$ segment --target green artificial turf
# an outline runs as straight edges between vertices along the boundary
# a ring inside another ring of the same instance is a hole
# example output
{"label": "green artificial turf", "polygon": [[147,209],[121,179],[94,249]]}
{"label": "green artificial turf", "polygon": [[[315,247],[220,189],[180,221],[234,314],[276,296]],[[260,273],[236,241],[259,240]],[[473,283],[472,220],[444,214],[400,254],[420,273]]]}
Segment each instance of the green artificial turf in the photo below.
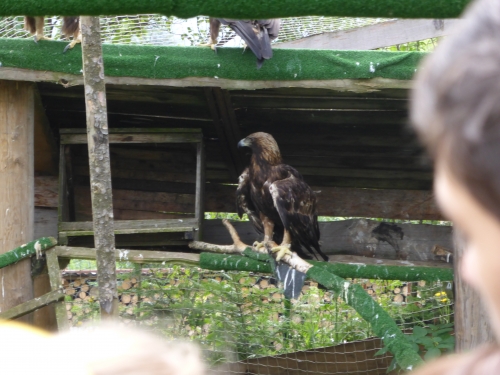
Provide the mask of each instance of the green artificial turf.
{"label": "green artificial turf", "polygon": [[202,0],[89,0],[1,0],[0,5],[0,16],[33,15],[119,15],[155,13],[177,16],[183,18],[193,17],[199,15],[208,15],[218,17],[246,19],[290,17],[313,15],[353,17],[425,18],[457,18],[469,0],[324,0]]}
{"label": "green artificial turf", "polygon": [[411,266],[396,266],[355,264],[335,263],[331,263],[314,261],[310,261],[312,265],[324,268],[328,271],[344,278],[355,278],[378,279],[387,280],[416,281],[423,280],[431,282],[438,281],[450,281],[454,279],[454,272],[452,268],[423,267]]}
{"label": "green artificial turf", "polygon": [[[264,63],[262,69],[256,70],[256,58],[249,50],[242,54],[241,48],[219,48],[217,54],[207,47],[178,47],[123,45],[103,45],[105,73],[108,76],[123,77],[135,77],[159,79],[176,79],[190,77],[211,77],[238,80],[318,80],[383,78],[401,80],[408,80],[412,78],[420,61],[425,54],[420,52],[352,51],[279,49],[274,51],[274,57]],[[5,67],[21,68],[39,71],[50,71],[78,75],[82,74],[82,65],[81,46],[77,46],[63,55],[62,51],[68,42],[56,41],[41,41],[36,45],[32,39],[0,38],[0,68]]]}
{"label": "green artificial turf", "polygon": [[[417,281],[424,280],[429,282],[438,281],[450,281],[454,279],[453,269],[447,268],[397,266],[350,264],[331,263],[316,261],[309,261],[316,268],[321,268],[331,273],[343,278],[356,278],[409,281]],[[268,261],[269,255],[255,253],[251,250],[245,250],[244,256],[212,253],[201,253],[200,258],[200,267],[205,269],[218,270],[231,270],[261,272],[271,272],[271,265]]]}

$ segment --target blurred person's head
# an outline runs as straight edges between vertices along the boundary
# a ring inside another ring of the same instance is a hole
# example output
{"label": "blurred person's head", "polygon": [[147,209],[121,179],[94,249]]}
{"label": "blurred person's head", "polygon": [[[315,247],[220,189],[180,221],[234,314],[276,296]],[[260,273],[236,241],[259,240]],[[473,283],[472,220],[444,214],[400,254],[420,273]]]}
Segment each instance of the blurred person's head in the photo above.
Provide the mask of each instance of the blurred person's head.
{"label": "blurred person's head", "polygon": [[70,373],[76,375],[205,375],[205,368],[200,351],[196,345],[179,341],[169,341],[147,332],[114,324],[84,327],[54,335],[27,325],[8,321],[0,321],[0,350],[2,361],[1,374],[44,374],[61,375]]}
{"label": "blurred person's head", "polygon": [[204,375],[205,367],[203,363],[201,353],[197,346],[191,343],[176,340],[170,341],[157,336],[152,333],[120,326],[116,324],[105,324],[95,327],[91,326],[61,334],[56,336],[57,346],[71,349],[77,343],[78,348],[86,348],[85,357],[78,361],[82,367],[86,369],[88,374],[95,375]]}
{"label": "blurred person's head", "polygon": [[492,321],[496,336],[500,339],[500,294],[497,290],[500,280],[500,0],[478,0],[469,7],[456,31],[441,43],[420,68],[414,89],[411,108],[411,118],[415,128],[435,160],[435,178],[434,185],[436,198],[443,212],[464,235],[467,246],[461,265],[463,276],[482,296]]}

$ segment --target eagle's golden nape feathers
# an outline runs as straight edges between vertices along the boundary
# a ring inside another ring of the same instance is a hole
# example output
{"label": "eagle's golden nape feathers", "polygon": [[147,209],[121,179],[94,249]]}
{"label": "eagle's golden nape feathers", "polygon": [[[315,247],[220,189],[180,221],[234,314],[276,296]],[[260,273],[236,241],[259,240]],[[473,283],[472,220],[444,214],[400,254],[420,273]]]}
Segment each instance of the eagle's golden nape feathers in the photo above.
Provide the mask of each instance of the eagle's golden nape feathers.
{"label": "eagle's golden nape feathers", "polygon": [[271,165],[277,165],[282,163],[282,159],[280,151],[277,143],[273,137],[270,134],[262,132],[258,132],[252,134],[241,140],[238,144],[238,148],[249,147],[252,151],[252,164],[256,164],[260,160],[261,160]]}

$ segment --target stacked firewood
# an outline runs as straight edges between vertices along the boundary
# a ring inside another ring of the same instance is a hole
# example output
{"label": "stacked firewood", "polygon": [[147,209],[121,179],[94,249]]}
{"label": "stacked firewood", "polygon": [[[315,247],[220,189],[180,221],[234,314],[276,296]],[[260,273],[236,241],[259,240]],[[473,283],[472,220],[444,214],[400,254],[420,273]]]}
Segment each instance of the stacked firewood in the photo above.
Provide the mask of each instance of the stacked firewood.
{"label": "stacked firewood", "polygon": [[[69,320],[76,326],[87,319],[93,318],[93,314],[98,312],[98,290],[95,271],[77,272],[72,271],[63,275],[63,284],[66,295],[66,307]],[[164,296],[160,290],[156,293],[143,290],[142,294],[138,294],[139,280],[135,277],[129,277],[118,281],[118,295],[120,306],[120,314],[126,322],[142,317],[143,313],[138,308],[142,302],[153,304],[162,300]],[[283,294],[278,288],[276,279],[266,276],[254,276],[250,275],[239,279],[240,288],[242,297],[246,298],[259,290],[260,301],[264,304],[275,303],[283,303]],[[311,281],[306,281],[299,301],[291,301],[295,303],[329,303],[335,300],[334,294],[328,291],[322,294],[322,301],[312,288],[318,288],[318,283]],[[220,273],[205,272],[200,274],[200,280],[210,280],[220,283],[223,279]],[[262,306],[255,305],[250,301],[241,306],[243,315],[250,314],[259,311]],[[145,269],[141,273],[141,277],[146,278],[152,275],[153,271]],[[168,275],[173,269],[161,269],[153,272]],[[179,280],[172,279],[168,282],[173,286],[179,285]],[[122,273],[130,274],[131,270],[126,270]]]}
{"label": "stacked firewood", "polygon": [[382,297],[390,298],[394,303],[401,303],[406,302],[406,299],[411,292],[411,283],[405,283],[400,286],[393,287],[386,287],[381,285],[375,284],[369,281],[365,281],[362,285],[366,292],[370,295],[375,299]]}

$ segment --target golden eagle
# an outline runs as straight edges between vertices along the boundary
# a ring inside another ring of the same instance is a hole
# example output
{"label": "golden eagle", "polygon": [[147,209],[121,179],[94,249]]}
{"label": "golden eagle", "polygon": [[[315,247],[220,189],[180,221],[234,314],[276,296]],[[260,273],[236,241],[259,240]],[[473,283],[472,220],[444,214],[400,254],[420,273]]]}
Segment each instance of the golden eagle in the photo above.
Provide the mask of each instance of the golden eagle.
{"label": "golden eagle", "polygon": [[[249,164],[239,178],[239,183],[236,194],[238,213],[240,218],[245,212],[257,231],[264,234],[263,243],[257,243],[258,248],[270,243],[273,252],[279,252],[277,260],[281,259],[282,255],[293,250],[304,257],[301,247],[306,249],[317,258],[318,253],[326,262],[328,258],[321,250],[319,244],[320,235],[316,207],[316,195],[296,169],[282,162],[282,158],[276,141],[271,135],[263,132],[258,132],[250,135],[240,141],[237,146],[251,151]],[[280,245],[275,244],[280,241]]]}
{"label": "golden eagle", "polygon": [[210,41],[208,44],[215,52],[220,26],[221,24],[229,26],[237,35],[241,37],[257,58],[257,68],[260,69],[264,61],[271,58],[273,54],[271,46],[271,41],[277,38],[281,24],[281,19],[242,20],[216,18],[210,18]]}
{"label": "golden eagle", "polygon": [[[67,37],[73,36],[73,40],[66,46],[63,52],[65,52],[69,49],[72,49],[77,43],[81,43],[81,37],[79,17],[63,17],[63,23],[61,33]],[[36,44],[40,40],[51,40],[51,38],[46,37],[43,32],[44,24],[44,17],[30,17],[26,16],[24,28],[32,34],[34,34],[34,40]]]}

